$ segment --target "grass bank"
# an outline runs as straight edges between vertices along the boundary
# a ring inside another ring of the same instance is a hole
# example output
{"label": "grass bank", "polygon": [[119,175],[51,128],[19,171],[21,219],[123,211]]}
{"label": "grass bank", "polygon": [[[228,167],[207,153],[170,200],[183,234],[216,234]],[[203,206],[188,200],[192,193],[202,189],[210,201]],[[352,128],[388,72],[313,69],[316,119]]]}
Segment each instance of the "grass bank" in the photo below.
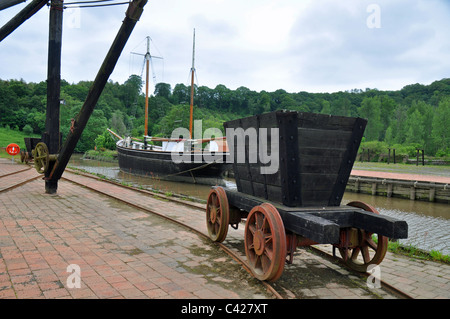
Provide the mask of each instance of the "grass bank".
{"label": "grass bank", "polygon": [[109,150],[105,149],[107,150],[90,150],[85,153],[83,157],[83,159],[91,159],[100,161],[111,162],[116,162],[117,160],[117,151],[115,150]]}
{"label": "grass bank", "polygon": [[432,261],[445,263],[450,265],[450,255],[445,255],[438,251],[434,250],[429,251],[425,251],[411,245],[405,245],[398,242],[393,242],[389,241],[388,246],[388,251],[393,252],[391,253],[399,254],[413,258]]}
{"label": "grass bank", "polygon": [[18,130],[8,129],[9,128],[0,127],[0,147],[5,148],[11,143],[13,143],[18,144],[21,149],[26,149],[24,139],[26,137],[33,137],[40,138],[40,136],[36,134],[34,134],[30,135]]}

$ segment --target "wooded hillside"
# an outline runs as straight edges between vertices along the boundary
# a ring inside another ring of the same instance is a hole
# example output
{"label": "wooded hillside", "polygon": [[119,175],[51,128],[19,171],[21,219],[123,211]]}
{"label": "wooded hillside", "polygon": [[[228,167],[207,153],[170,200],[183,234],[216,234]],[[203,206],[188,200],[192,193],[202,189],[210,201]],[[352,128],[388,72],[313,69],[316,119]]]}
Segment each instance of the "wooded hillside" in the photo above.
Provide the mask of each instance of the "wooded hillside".
{"label": "wooded hillside", "polygon": [[[289,93],[281,89],[274,92],[257,92],[244,87],[233,90],[219,84],[213,89],[204,86],[196,87],[194,101],[195,108],[194,119],[203,119],[203,130],[213,126],[223,130],[222,123],[228,120],[281,109],[349,116],[358,116],[369,119],[364,141],[373,147],[396,147],[405,151],[414,153],[417,147],[425,150],[425,154],[432,156],[449,156],[450,150],[450,79],[442,79],[429,85],[415,84],[408,85],[397,91],[380,91],[376,89],[354,89],[346,92],[326,93]],[[108,135],[105,131],[107,127],[122,135],[130,134],[136,137],[142,137],[144,130],[144,96],[141,91],[142,85],[140,77],[133,75],[123,84],[108,82],[78,145],[76,151],[83,152],[94,147],[96,138],[102,135],[107,139]],[[41,134],[45,127],[46,91],[46,82],[34,83],[27,83],[23,80],[0,80],[0,126],[31,133]],[[170,84],[159,83],[149,101],[149,135],[158,136],[169,136],[174,128],[182,126],[188,128],[189,124],[189,113],[190,87],[179,83],[172,88]],[[78,113],[88,93],[92,82],[80,82],[72,85],[63,80],[61,84],[61,128],[64,138],[67,134],[72,120]],[[105,140],[101,137],[97,141]]]}

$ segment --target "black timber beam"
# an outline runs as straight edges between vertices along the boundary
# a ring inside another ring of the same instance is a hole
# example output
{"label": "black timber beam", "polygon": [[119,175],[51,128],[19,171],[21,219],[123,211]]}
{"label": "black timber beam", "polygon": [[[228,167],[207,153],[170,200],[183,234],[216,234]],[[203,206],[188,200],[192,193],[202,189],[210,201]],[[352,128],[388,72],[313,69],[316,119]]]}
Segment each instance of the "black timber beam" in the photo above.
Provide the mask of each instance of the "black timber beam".
{"label": "black timber beam", "polygon": [[0,42],[10,34],[16,29],[24,22],[32,16],[50,1],[48,0],[34,0],[24,8],[2,27],[0,29]]}
{"label": "black timber beam", "polygon": [[395,239],[400,239],[407,238],[408,234],[408,226],[406,221],[400,220],[384,215],[375,214],[371,212],[364,211],[363,209],[353,208],[349,211],[322,211],[310,212],[314,215],[331,221],[337,224],[342,228],[347,228],[352,227],[362,229],[369,232],[376,233],[380,235]]}
{"label": "black timber beam", "polygon": [[339,244],[339,234],[341,229],[353,227],[384,236],[397,239],[407,238],[408,232],[408,226],[406,222],[388,216],[375,214],[371,212],[367,212],[362,209],[349,206],[311,207],[289,207],[275,203],[253,196],[225,188],[229,205],[236,207],[249,213],[252,208],[266,202],[272,203],[277,209],[283,221],[285,229],[294,233],[310,239],[321,244]]}
{"label": "black timber beam", "polygon": [[18,4],[22,2],[24,2],[27,0],[2,0],[2,2],[0,2],[0,10],[6,9],[7,8]]}
{"label": "black timber beam", "polygon": [[[318,243],[324,243],[322,244],[332,243],[336,244],[339,243],[339,236],[340,226],[332,221],[326,219],[309,213],[308,209],[303,208],[300,212],[294,208],[284,206],[272,203],[278,210],[281,218],[282,218],[285,229],[294,233],[310,239]],[[229,205],[233,206],[248,212],[254,207],[268,201],[249,195],[225,188]]]}
{"label": "black timber beam", "polygon": [[380,215],[369,212],[363,211],[355,211],[353,218],[353,227],[360,228],[366,230],[366,231],[375,233],[395,239],[403,239],[408,237],[408,226],[406,221],[398,220],[394,218],[387,216]]}

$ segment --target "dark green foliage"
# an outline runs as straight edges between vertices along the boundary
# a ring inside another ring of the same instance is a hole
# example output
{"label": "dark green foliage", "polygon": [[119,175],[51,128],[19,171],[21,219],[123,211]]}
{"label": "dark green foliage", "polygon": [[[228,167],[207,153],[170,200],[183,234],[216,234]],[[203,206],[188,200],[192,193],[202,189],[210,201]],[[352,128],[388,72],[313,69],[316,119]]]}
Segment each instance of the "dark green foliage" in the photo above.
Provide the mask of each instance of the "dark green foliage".
{"label": "dark green foliage", "polygon": [[[416,147],[425,149],[427,155],[448,156],[450,152],[450,140],[448,125],[450,118],[450,79],[442,79],[429,85],[415,84],[408,85],[398,91],[381,91],[374,89],[353,89],[345,92],[325,93],[310,93],[306,92],[290,93],[282,89],[271,92],[264,91],[258,92],[242,87],[232,90],[223,85],[218,85],[212,89],[204,86],[194,87],[194,118],[203,120],[202,129],[216,127],[223,131],[222,123],[228,120],[283,109],[335,115],[364,117],[369,120],[364,138],[364,142],[380,142],[383,147],[397,147],[414,151]],[[120,135],[131,135],[140,139],[144,133],[144,113],[145,97],[141,78],[133,74],[123,85],[109,80],[100,98],[75,151],[83,152],[94,147],[97,140],[101,147],[111,147],[111,141],[104,141],[106,128],[110,128]],[[46,82],[27,83],[23,80],[0,80],[0,126],[40,135],[45,129],[46,95]],[[158,136],[170,136],[173,129],[177,127],[189,127],[190,86],[178,83],[172,88],[170,84],[158,83],[149,101],[149,135]],[[64,139],[70,128],[71,119],[76,117],[93,83],[85,80],[74,85],[62,80],[61,85],[61,129]]]}

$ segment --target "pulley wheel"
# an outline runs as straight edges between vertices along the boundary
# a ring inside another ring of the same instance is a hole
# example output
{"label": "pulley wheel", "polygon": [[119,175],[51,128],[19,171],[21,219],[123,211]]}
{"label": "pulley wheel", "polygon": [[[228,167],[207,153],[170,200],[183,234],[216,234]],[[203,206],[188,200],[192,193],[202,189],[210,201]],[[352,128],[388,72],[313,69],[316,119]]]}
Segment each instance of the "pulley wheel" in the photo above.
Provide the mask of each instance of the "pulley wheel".
{"label": "pulley wheel", "polygon": [[[376,265],[380,264],[384,258],[388,247],[388,239],[387,237],[376,234],[377,238],[376,242],[373,238],[374,233],[368,232],[359,228],[358,230],[359,243],[356,247],[347,249],[343,248],[339,248],[340,253],[344,261],[350,268],[359,272],[366,272],[369,265],[373,264]],[[349,206],[360,208],[368,212],[376,214],[380,213],[373,207],[365,203],[357,201],[354,201],[347,204]]]}
{"label": "pulley wheel", "polygon": [[253,274],[257,278],[261,280],[276,281],[281,275],[283,271],[287,253],[286,242],[286,235],[284,225],[277,209],[272,204],[264,203],[253,208],[248,215],[245,228],[245,249],[247,258]]}
{"label": "pulley wheel", "polygon": [[225,239],[227,235],[230,215],[229,210],[229,206],[228,201],[225,190],[221,187],[218,187],[211,190],[208,197],[207,201],[206,210],[206,219],[209,236],[213,241],[217,242],[221,242]]}
{"label": "pulley wheel", "polygon": [[34,165],[37,172],[41,174],[45,173],[48,169],[49,165],[49,153],[48,148],[45,143],[41,142],[39,143],[38,143],[33,151]]}

